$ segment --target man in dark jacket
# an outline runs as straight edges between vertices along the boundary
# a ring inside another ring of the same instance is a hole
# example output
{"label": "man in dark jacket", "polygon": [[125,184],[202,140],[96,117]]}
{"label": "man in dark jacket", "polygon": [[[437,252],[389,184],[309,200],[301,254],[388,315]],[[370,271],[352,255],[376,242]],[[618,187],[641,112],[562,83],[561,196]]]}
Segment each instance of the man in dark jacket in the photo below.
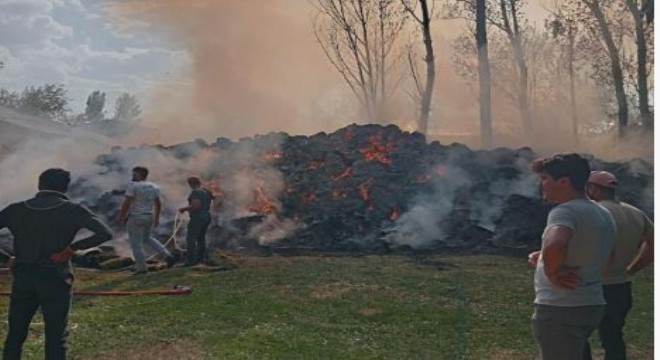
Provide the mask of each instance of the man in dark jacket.
{"label": "man in dark jacket", "polygon": [[[66,345],[68,316],[71,305],[73,276],[70,261],[76,250],[91,248],[111,239],[113,235],[111,231],[100,219],[84,206],[70,201],[66,196],[70,181],[70,173],[62,169],[48,169],[39,176],[38,188],[39,192],[32,198],[25,201],[12,204],[0,211],[0,229],[8,227],[13,237],[13,245],[14,257],[9,258],[0,252],[0,261],[12,268],[13,281],[8,318],[9,327],[3,352],[3,360],[12,360],[21,358],[23,344],[28,334],[29,325],[37,309],[41,307],[45,325],[45,354],[47,360],[66,359]],[[76,233],[83,228],[90,230],[93,234],[72,244]]]}
{"label": "man in dark jacket", "polygon": [[192,176],[187,179],[189,185],[192,190],[188,198],[189,205],[178,210],[181,213],[188,211],[190,215],[190,221],[188,225],[186,238],[187,254],[186,266],[192,266],[202,262],[208,262],[206,250],[206,233],[211,221],[210,208],[214,197],[212,193],[202,187],[202,183],[199,177]]}

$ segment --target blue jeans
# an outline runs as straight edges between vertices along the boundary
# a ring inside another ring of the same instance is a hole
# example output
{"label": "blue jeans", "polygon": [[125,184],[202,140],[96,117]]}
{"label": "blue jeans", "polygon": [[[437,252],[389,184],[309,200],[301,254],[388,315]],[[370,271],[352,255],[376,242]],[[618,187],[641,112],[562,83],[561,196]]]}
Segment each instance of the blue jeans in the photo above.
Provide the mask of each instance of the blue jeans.
{"label": "blue jeans", "polygon": [[151,237],[151,233],[153,222],[153,216],[149,214],[142,215],[130,216],[127,222],[127,230],[130,244],[135,260],[136,271],[141,272],[147,271],[146,257],[144,251],[144,244],[148,245],[166,259],[173,255],[158,241]]}
{"label": "blue jeans", "polygon": [[605,305],[563,307],[535,304],[535,309],[532,321],[533,334],[541,353],[541,360],[582,360],[587,339],[598,326],[604,314]]}

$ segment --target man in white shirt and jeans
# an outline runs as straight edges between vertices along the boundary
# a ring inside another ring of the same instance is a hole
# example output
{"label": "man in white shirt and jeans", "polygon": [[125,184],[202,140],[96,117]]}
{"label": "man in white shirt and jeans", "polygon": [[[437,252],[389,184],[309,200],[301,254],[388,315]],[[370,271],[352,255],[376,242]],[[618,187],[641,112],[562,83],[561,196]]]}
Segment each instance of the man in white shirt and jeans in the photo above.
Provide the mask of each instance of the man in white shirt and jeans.
{"label": "man in white shirt and jeans", "polygon": [[130,244],[135,260],[135,274],[143,274],[147,273],[147,266],[143,246],[147,244],[165,258],[168,266],[171,267],[176,261],[175,257],[158,241],[151,237],[151,231],[153,226],[158,226],[161,211],[160,192],[159,187],[150,182],[146,181],[149,172],[146,167],[137,166],[132,169],[132,181],[128,186],[125,193],[125,197],[120,210],[118,221],[120,225],[126,224]]}
{"label": "man in white shirt and jeans", "polygon": [[542,249],[529,255],[529,263],[536,268],[534,279],[535,296],[532,323],[533,333],[543,360],[581,360],[584,354],[586,341],[590,335],[598,326],[604,314],[605,304],[602,287],[601,276],[611,254],[616,234],[616,226],[612,217],[606,209],[586,197],[585,188],[591,170],[586,159],[577,154],[558,154],[548,158],[536,160],[532,165],[533,171],[539,175],[544,199],[558,205],[550,211],[542,239]]}

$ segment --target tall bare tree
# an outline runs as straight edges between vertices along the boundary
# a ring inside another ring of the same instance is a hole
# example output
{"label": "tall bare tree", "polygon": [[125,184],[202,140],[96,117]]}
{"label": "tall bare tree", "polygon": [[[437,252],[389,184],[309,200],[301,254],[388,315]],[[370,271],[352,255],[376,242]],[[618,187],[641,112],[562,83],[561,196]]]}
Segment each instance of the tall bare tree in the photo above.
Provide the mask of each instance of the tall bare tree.
{"label": "tall bare tree", "polygon": [[391,73],[402,56],[397,50],[397,43],[407,18],[399,0],[315,0],[318,13],[314,20],[314,33],[318,42],[331,63],[341,75],[361,104],[369,120],[373,122],[383,121],[386,116],[386,104],[399,80]]}
{"label": "tall bare tree", "polygon": [[[649,130],[653,130],[653,116],[650,109],[649,102],[648,73],[648,66],[647,57],[648,51],[647,40],[647,33],[646,28],[652,23],[652,14],[650,17],[645,8],[649,4],[645,2],[639,3],[638,0],[626,0],[626,4],[631,14],[634,21],[637,64],[636,63],[637,78],[638,106],[642,123],[645,129]],[[646,23],[644,17],[648,17]]]}
{"label": "tall bare tree", "polygon": [[[420,27],[422,34],[425,49],[426,79],[423,85],[413,60],[409,56],[409,62],[413,79],[420,98],[420,111],[417,130],[423,134],[427,134],[430,113],[431,109],[431,104],[435,81],[435,58],[431,33],[431,13],[429,9],[427,0],[420,0],[416,1],[410,0],[402,0],[403,6]],[[421,16],[415,11],[419,6]]]}
{"label": "tall bare tree", "polygon": [[609,60],[610,70],[618,108],[618,127],[619,135],[623,136],[626,132],[629,120],[629,112],[623,74],[622,63],[619,51],[620,50],[614,37],[609,23],[603,10],[601,0],[581,0],[583,4],[587,7],[594,19],[598,33],[604,44]]}
{"label": "tall bare tree", "polygon": [[[522,10],[525,5],[525,0],[485,0],[483,5],[487,23],[502,31],[505,35],[509,44],[511,53],[516,65],[515,75],[517,82],[515,97],[521,118],[522,127],[524,135],[531,135],[533,125],[533,118],[529,99],[530,93],[530,87],[529,71],[525,51],[526,33],[529,29]],[[448,6],[451,16],[473,20],[477,12],[477,5],[476,0],[459,0],[455,3]]]}
{"label": "tall bare tree", "polygon": [[566,56],[562,64],[567,68],[569,79],[569,92],[571,115],[571,123],[573,140],[576,145],[579,141],[577,111],[575,86],[576,42],[578,35],[578,26],[576,21],[560,11],[553,15],[554,19],[547,24],[549,28],[551,35],[555,40],[560,41],[561,54]]}
{"label": "tall bare tree", "polygon": [[488,148],[492,147],[492,129],[491,106],[491,96],[490,67],[488,55],[487,23],[486,18],[487,17],[486,0],[476,0],[476,10],[475,14],[476,24],[476,40],[478,56],[479,80],[480,125],[482,146]]}

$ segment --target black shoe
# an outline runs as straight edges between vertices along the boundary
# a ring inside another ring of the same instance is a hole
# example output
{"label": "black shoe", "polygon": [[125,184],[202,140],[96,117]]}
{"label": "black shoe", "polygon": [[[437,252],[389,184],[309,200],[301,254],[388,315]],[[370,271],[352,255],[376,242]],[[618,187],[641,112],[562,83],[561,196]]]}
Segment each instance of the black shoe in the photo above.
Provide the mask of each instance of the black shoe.
{"label": "black shoe", "polygon": [[177,262],[177,258],[176,257],[172,255],[172,256],[167,257],[166,260],[167,267],[170,268]]}

